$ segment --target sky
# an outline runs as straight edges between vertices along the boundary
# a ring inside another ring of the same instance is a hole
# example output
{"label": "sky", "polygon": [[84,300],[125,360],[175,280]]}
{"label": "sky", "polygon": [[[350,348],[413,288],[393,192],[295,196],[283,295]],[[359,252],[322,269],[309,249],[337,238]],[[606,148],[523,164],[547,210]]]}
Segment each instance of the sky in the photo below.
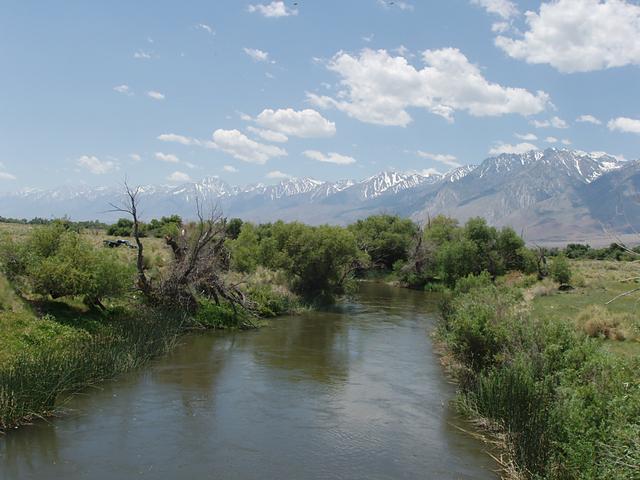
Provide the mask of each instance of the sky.
{"label": "sky", "polygon": [[2,0],[0,19],[0,191],[79,185],[117,186],[125,177],[132,184],[176,184],[215,175],[234,185],[277,182],[290,177],[312,177],[322,180],[359,179],[387,170],[442,173],[462,164],[477,164],[490,155],[552,147],[607,152],[629,160],[640,158],[640,2],[629,0],[444,0],[302,0],[291,2],[263,0],[167,1],[163,0],[38,2],[27,0]]}

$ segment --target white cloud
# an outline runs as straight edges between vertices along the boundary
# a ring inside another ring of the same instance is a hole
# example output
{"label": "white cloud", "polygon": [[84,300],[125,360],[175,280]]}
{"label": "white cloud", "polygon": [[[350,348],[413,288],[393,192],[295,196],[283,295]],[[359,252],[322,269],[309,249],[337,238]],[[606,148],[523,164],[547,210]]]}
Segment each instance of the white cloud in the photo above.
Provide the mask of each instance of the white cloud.
{"label": "white cloud", "polygon": [[201,146],[202,142],[194,138],[188,137],[181,135],[170,133],[166,134],[162,134],[157,137],[158,140],[166,142],[170,142],[179,143],[186,146],[194,145]]}
{"label": "white cloud", "polygon": [[550,128],[565,129],[569,127],[566,121],[556,116],[555,116],[548,120],[537,121],[539,120],[532,120],[530,123],[536,128]]}
{"label": "white cloud", "polygon": [[163,100],[165,99],[165,95],[159,92],[155,91],[149,91],[145,94],[147,94],[147,96],[155,100]]}
{"label": "white cloud", "polygon": [[520,154],[525,153],[532,150],[538,150],[538,147],[530,143],[508,144],[500,142],[488,151],[490,155],[511,154]]}
{"label": "white cloud", "polygon": [[387,9],[394,7],[399,9],[403,11],[411,11],[415,8],[411,3],[401,0],[377,0],[377,3],[381,6]]}
{"label": "white cloud", "polygon": [[519,139],[527,141],[533,141],[538,140],[538,138],[535,134],[531,133],[523,134],[515,133],[514,136]]}
{"label": "white cloud", "polygon": [[191,181],[191,180],[190,176],[186,173],[179,171],[174,171],[174,172],[170,174],[167,178],[168,181],[173,182],[187,182]]}
{"label": "white cloud", "polygon": [[292,178],[292,176],[278,170],[273,170],[275,171],[268,172],[266,175],[267,178],[274,179],[288,179]]}
{"label": "white cloud", "polygon": [[339,165],[348,165],[356,163],[356,159],[352,157],[343,155],[333,152],[326,154],[318,151],[312,150],[308,150],[303,152],[304,155],[309,158],[318,161],[327,163],[331,163]]}
{"label": "white cloud", "polygon": [[215,33],[214,29],[210,26],[206,24],[202,23],[196,25],[196,28],[204,31],[211,35],[215,35]]}
{"label": "white cloud", "polygon": [[261,4],[249,5],[248,10],[251,13],[259,13],[268,18],[276,18],[290,16],[294,16],[298,14],[298,9],[290,9],[285,5],[284,1],[273,1],[268,4]]}
{"label": "white cloud", "polygon": [[634,119],[626,117],[618,117],[609,121],[607,125],[610,131],[618,131],[623,132],[640,134],[640,119]]}
{"label": "white cloud", "polygon": [[139,154],[135,153],[131,153],[130,155],[129,153],[129,158],[133,161],[138,162],[142,160],[141,156]]}
{"label": "white cloud", "polygon": [[242,50],[255,61],[275,63],[269,59],[269,53],[265,51],[258,49],[246,48],[246,47]]}
{"label": "white cloud", "polygon": [[458,159],[454,155],[446,154],[436,154],[419,150],[418,149],[417,155],[423,158],[439,162],[450,167],[456,168],[462,165],[456,160]]}
{"label": "white cloud", "polygon": [[571,140],[567,139],[562,139],[561,142],[563,145],[567,145],[567,146],[572,144]]}
{"label": "white cloud", "polygon": [[509,56],[534,64],[548,64],[563,73],[585,72],[623,66],[640,64],[640,6],[624,0],[559,0],[541,4],[539,13],[528,11],[526,17],[528,29],[521,38],[516,39],[498,35],[495,41],[496,45],[504,50]]}
{"label": "white cloud", "polygon": [[93,174],[99,175],[100,174],[105,174],[113,170],[117,169],[117,165],[113,161],[107,160],[102,161],[95,156],[83,155],[76,161],[77,165],[87,170]]}
{"label": "white cloud", "polygon": [[152,57],[150,52],[148,52],[141,50],[137,50],[133,55],[134,58],[139,59],[151,59]]}
{"label": "white cloud", "polygon": [[511,25],[507,22],[494,22],[491,27],[491,31],[494,33],[504,33],[508,31],[511,27]]}
{"label": "white cloud", "polygon": [[129,86],[125,84],[124,84],[113,87],[113,90],[119,93],[127,95],[133,95],[133,92],[131,91]]}
{"label": "white cloud", "polygon": [[580,115],[576,120],[576,122],[586,123],[590,123],[596,125],[601,125],[602,123],[601,121],[592,115],[586,114],[588,115]]}
{"label": "white cloud", "polygon": [[230,173],[234,173],[238,172],[238,169],[231,165],[224,165],[223,168],[224,171]]}
{"label": "white cloud", "polygon": [[271,145],[263,144],[250,139],[238,130],[228,130],[218,129],[213,134],[213,142],[210,146],[221,150],[240,160],[251,163],[263,164],[273,157],[286,156],[287,152],[282,148]]}
{"label": "white cloud", "polygon": [[0,171],[0,180],[16,180],[17,178],[16,176],[10,173],[6,172]]}
{"label": "white cloud", "polygon": [[499,16],[504,19],[509,19],[514,17],[518,15],[518,9],[515,3],[509,0],[471,0],[471,3],[483,7],[488,13],[495,14]]}
{"label": "white cloud", "polygon": [[277,110],[265,109],[255,119],[256,123],[263,128],[289,136],[304,138],[332,137],[336,132],[335,123],[326,119],[318,112],[312,109],[306,109],[299,111],[289,108]]}
{"label": "white cloud", "polygon": [[176,155],[172,154],[166,154],[162,152],[156,152],[154,157],[158,160],[169,163],[178,163],[181,161],[180,160]]}
{"label": "white cloud", "polygon": [[406,126],[413,120],[406,109],[412,107],[425,109],[452,121],[454,112],[461,110],[475,116],[495,116],[512,113],[528,115],[542,112],[549,101],[548,95],[541,91],[533,93],[521,88],[505,87],[487,80],[477,65],[472,64],[463,53],[453,47],[444,49],[423,51],[422,56],[426,66],[421,69],[414,67],[402,56],[393,57],[385,50],[365,49],[357,56],[342,52],[337,53],[327,65],[328,69],[340,75],[343,89],[336,98],[307,93],[308,99],[319,108],[334,107],[364,122],[385,125]]}
{"label": "white cloud", "polygon": [[545,142],[548,143],[556,143],[558,142],[558,138],[551,136],[549,136],[545,138]]}
{"label": "white cloud", "polygon": [[284,134],[276,131],[260,129],[252,126],[248,126],[247,130],[259,136],[263,139],[270,142],[280,143],[284,143],[288,141],[288,137]]}
{"label": "white cloud", "polygon": [[360,38],[365,42],[370,43],[374,38],[374,34],[372,33],[368,35],[364,35]]}

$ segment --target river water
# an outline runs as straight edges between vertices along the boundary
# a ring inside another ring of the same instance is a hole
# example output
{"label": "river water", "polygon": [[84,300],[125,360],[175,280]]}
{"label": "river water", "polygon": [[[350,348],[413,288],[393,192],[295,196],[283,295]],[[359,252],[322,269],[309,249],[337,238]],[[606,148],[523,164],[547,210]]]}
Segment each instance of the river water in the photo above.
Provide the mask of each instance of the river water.
{"label": "river water", "polygon": [[464,425],[449,405],[455,388],[446,381],[427,334],[433,329],[435,304],[425,293],[364,283],[355,299],[328,312],[313,312],[274,320],[270,326],[251,332],[197,334],[184,337],[176,350],[141,370],[121,377],[71,399],[63,416],[14,431],[0,439],[0,479],[79,479],[104,480],[137,479],[348,479],[495,479],[494,465],[481,444],[455,427]]}

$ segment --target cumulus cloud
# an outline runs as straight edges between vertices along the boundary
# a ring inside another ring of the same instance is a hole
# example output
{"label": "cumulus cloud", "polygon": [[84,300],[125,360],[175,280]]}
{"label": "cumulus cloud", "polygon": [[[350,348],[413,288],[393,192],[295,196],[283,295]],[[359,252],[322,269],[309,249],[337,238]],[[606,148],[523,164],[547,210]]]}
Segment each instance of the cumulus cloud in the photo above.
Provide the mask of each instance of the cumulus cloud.
{"label": "cumulus cloud", "polygon": [[577,117],[576,122],[586,123],[590,123],[596,125],[601,125],[602,123],[600,120],[592,115],[587,114],[585,115],[581,115]]}
{"label": "cumulus cloud", "polygon": [[268,18],[276,18],[290,16],[294,16],[298,14],[298,9],[291,9],[286,6],[284,1],[273,1],[268,4],[257,4],[248,6],[248,11],[251,13],[259,13]]}
{"label": "cumulus cloud", "polygon": [[117,165],[113,161],[107,160],[100,160],[97,156],[83,155],[76,162],[77,165],[87,170],[91,173],[96,175],[105,174],[113,170],[117,169]]}
{"label": "cumulus cloud", "polygon": [[113,90],[119,93],[127,95],[133,95],[133,93],[128,85],[124,84],[116,86],[112,88],[114,89]]}
{"label": "cumulus cloud", "polygon": [[168,181],[173,182],[187,182],[191,181],[191,180],[190,176],[186,173],[179,171],[174,171],[174,172],[170,174],[167,178]]}
{"label": "cumulus cloud", "polygon": [[16,180],[17,178],[16,176],[8,172],[4,171],[0,171],[0,180]]}
{"label": "cumulus cloud", "polygon": [[545,142],[548,143],[556,143],[558,142],[558,138],[551,136],[549,136],[545,138]]}
{"label": "cumulus cloud", "polygon": [[348,165],[356,163],[356,159],[352,157],[343,155],[333,152],[326,154],[318,151],[312,150],[308,150],[303,152],[304,155],[309,158],[318,161],[327,163],[331,163],[339,165]]}
{"label": "cumulus cloud", "polygon": [[423,158],[435,161],[454,168],[461,166],[457,159],[454,155],[446,154],[438,154],[422,151],[417,151],[417,155]]}
{"label": "cumulus cloud", "polygon": [[471,0],[471,3],[482,7],[489,13],[497,15],[504,19],[509,19],[519,14],[518,9],[515,3],[509,0]]}
{"label": "cumulus cloud", "polygon": [[488,151],[490,155],[511,154],[520,154],[525,153],[532,150],[538,150],[538,147],[530,143],[508,144],[500,142]]}
{"label": "cumulus cloud", "polygon": [[132,153],[128,155],[130,156],[129,157],[132,161],[137,162],[141,161],[142,159],[140,155],[136,153]]}
{"label": "cumulus cloud", "polygon": [[154,157],[158,160],[169,163],[178,163],[181,161],[180,160],[176,155],[172,154],[168,154],[161,152],[156,152]]}
{"label": "cumulus cloud", "polygon": [[292,178],[292,176],[278,170],[273,170],[275,171],[268,172],[266,175],[267,178],[272,179],[288,179]]}
{"label": "cumulus cloud", "polygon": [[230,173],[234,173],[238,172],[238,169],[231,165],[224,165],[223,167],[223,171]]}
{"label": "cumulus cloud", "polygon": [[623,132],[640,134],[640,119],[634,119],[626,117],[618,117],[609,121],[607,125],[610,131],[618,131]]}
{"label": "cumulus cloud", "polygon": [[550,97],[540,90],[534,94],[522,88],[506,87],[487,81],[477,65],[472,64],[461,51],[452,47],[438,50],[427,50],[422,53],[422,58],[426,66],[417,69],[401,56],[392,56],[385,50],[364,49],[358,56],[339,51],[329,62],[327,68],[341,76],[342,91],[335,98],[307,93],[309,101],[320,108],[334,107],[364,122],[382,125],[406,126],[413,120],[407,111],[409,107],[423,108],[452,122],[454,111],[465,111],[474,116],[495,116],[512,113],[527,115],[539,113],[545,109]]}
{"label": "cumulus cloud", "polygon": [[287,152],[282,148],[257,142],[249,138],[238,130],[228,130],[218,129],[213,134],[213,141],[209,146],[223,151],[229,154],[235,158],[249,163],[264,164],[270,159],[275,157],[286,156]]}
{"label": "cumulus cloud", "polygon": [[163,100],[165,99],[165,95],[159,92],[155,91],[149,91],[145,94],[147,94],[147,96],[155,100]]}
{"label": "cumulus cloud", "polygon": [[271,61],[269,57],[269,53],[265,51],[259,49],[247,48],[246,47],[242,49],[245,53],[255,61],[261,62],[265,62],[276,63]]}
{"label": "cumulus cloud", "polygon": [[265,109],[256,117],[255,122],[265,129],[283,134],[283,135],[304,138],[309,138],[332,137],[336,132],[335,122],[331,122],[325,118],[318,112],[312,109],[306,109],[299,111],[289,108],[276,110],[270,109]]}
{"label": "cumulus cloud", "polygon": [[539,121],[540,120],[532,120],[530,123],[536,128],[550,128],[565,129],[569,127],[566,121],[556,116],[550,118],[552,119]]}
{"label": "cumulus cloud", "polygon": [[531,133],[523,134],[515,133],[514,136],[519,139],[527,141],[534,141],[538,139],[538,138],[535,134]]}
{"label": "cumulus cloud", "polygon": [[270,142],[279,143],[284,143],[288,141],[288,137],[284,134],[276,131],[260,129],[252,126],[248,126],[247,130],[259,136],[263,139]]}
{"label": "cumulus cloud", "polygon": [[562,144],[567,146],[572,144],[571,140],[567,139],[562,139],[561,142]]}
{"label": "cumulus cloud", "polygon": [[510,56],[534,64],[549,64],[562,73],[585,72],[623,66],[640,64],[640,6],[625,0],[558,0],[541,4],[539,13],[528,11],[526,15],[527,29],[520,39],[500,36],[494,42]]}

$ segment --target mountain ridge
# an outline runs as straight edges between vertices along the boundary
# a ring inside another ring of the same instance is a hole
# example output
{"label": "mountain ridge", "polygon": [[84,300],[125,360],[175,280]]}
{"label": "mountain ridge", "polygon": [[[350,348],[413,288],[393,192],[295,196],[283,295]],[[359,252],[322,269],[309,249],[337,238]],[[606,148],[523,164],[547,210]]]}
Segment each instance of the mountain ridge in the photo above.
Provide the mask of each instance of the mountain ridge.
{"label": "mountain ridge", "polygon": [[[286,179],[274,185],[253,184],[242,187],[234,186],[215,176],[204,177],[201,181],[175,185],[144,185],[140,187],[143,217],[148,218],[175,213],[189,219],[194,214],[196,197],[207,203],[219,205],[227,215],[254,221],[297,220],[313,223],[329,223],[344,224],[374,213],[385,212],[408,216],[420,222],[441,212],[464,221],[473,216],[483,216],[495,226],[509,225],[527,232],[533,240],[543,240],[594,234],[605,224],[623,232],[640,225],[640,161],[624,161],[605,153],[563,149],[548,149],[489,157],[478,165],[464,165],[445,173],[424,175],[414,172],[384,171],[361,180],[323,181],[307,177]],[[0,194],[1,215],[8,217],[53,217],[67,215],[75,219],[115,220],[114,214],[106,212],[108,205],[122,195],[121,189],[114,187],[91,187],[81,186],[53,189],[27,189],[17,192]]]}

